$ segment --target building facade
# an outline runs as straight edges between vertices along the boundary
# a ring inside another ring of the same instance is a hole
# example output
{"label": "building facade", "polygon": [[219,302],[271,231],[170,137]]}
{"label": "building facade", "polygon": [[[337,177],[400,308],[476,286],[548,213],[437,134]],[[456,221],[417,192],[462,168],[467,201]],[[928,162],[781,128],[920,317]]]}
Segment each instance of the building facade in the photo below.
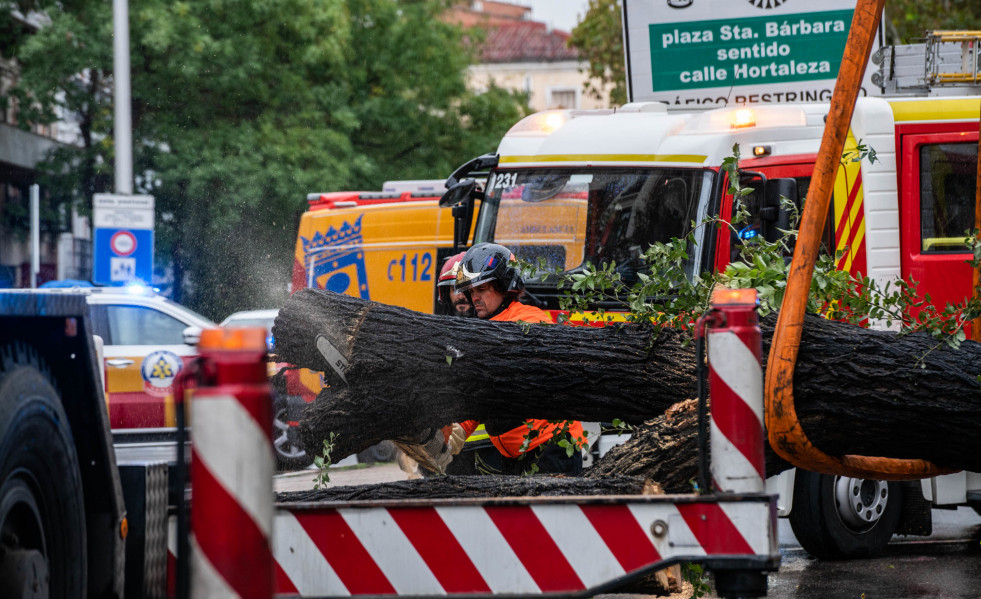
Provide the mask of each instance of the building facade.
{"label": "building facade", "polygon": [[[61,144],[78,142],[77,127],[68,119],[50,126],[32,126],[26,129],[20,127],[18,102],[9,93],[19,80],[19,67],[16,61],[5,56],[5,48],[0,47],[0,117],[0,287],[29,287],[31,283],[32,244],[30,238],[30,187],[37,182],[37,167],[47,154]],[[89,278],[91,274],[91,236],[87,219],[81,219],[75,214],[51,214],[44,212],[41,217],[39,268],[33,279],[36,284],[55,279],[74,278]],[[36,14],[26,16],[15,12],[9,23],[19,31],[7,32],[16,35],[28,35],[42,25],[44,19]],[[43,199],[45,192],[41,188],[39,194]]]}
{"label": "building facade", "polygon": [[569,32],[549,28],[546,24],[530,20],[531,8],[503,2],[473,0],[457,5],[449,14],[448,19],[467,28],[478,28],[483,30],[477,50],[479,63],[471,67],[469,77],[470,86],[477,91],[490,87],[492,81],[497,86],[527,93],[530,107],[536,111],[556,108],[585,109],[610,107],[608,89],[598,98],[587,92],[585,88],[588,78],[584,72],[586,66],[575,49],[568,46]]}

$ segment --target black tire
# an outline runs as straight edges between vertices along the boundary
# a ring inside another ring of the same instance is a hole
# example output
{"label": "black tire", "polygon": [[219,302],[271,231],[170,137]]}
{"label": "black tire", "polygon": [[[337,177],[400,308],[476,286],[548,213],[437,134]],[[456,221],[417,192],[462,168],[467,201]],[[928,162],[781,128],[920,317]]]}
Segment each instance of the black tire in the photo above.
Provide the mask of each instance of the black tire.
{"label": "black tire", "polygon": [[[22,346],[0,346],[0,542],[5,550],[23,555],[40,553],[45,561],[49,578],[50,598],[72,598],[85,596],[87,584],[86,532],[83,495],[79,465],[68,422],[57,392],[42,372],[37,356]],[[12,596],[5,588],[0,588],[0,596]],[[7,581],[16,587],[18,582]]]}
{"label": "black tire", "polygon": [[313,463],[314,457],[306,453],[300,439],[298,425],[292,424],[299,418],[291,414],[289,396],[277,395],[274,401],[273,438],[273,444],[279,470],[284,471],[305,469]]}
{"label": "black tire", "polygon": [[364,450],[357,454],[359,463],[374,463],[391,462],[395,460],[396,448],[394,444],[390,441],[382,441]]}
{"label": "black tire", "polygon": [[[900,483],[857,479],[818,474],[797,469],[795,477],[794,493],[790,522],[797,540],[806,551],[819,559],[834,560],[870,557],[882,552],[898,527],[903,508],[902,489]],[[845,497],[848,503],[842,504],[838,497]]]}

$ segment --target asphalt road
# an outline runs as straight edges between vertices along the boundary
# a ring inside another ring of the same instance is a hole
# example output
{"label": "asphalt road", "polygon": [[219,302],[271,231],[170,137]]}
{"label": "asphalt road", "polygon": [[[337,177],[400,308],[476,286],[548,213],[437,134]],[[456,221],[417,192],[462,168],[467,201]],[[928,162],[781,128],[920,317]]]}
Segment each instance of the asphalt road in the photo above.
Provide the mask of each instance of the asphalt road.
{"label": "asphalt road", "polygon": [[894,537],[884,556],[872,559],[832,562],[816,560],[800,548],[787,520],[779,520],[778,536],[782,560],[779,571],[769,576],[769,597],[815,599],[846,597],[860,599],[981,598],[981,517],[970,508],[962,507],[955,510],[933,510],[934,532],[930,537]]}

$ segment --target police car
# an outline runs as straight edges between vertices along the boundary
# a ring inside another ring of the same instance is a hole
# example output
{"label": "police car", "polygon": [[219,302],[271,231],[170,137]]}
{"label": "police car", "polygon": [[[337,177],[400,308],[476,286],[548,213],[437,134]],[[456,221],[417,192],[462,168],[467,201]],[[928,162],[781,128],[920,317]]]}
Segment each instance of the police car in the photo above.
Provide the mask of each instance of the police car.
{"label": "police car", "polygon": [[197,354],[197,345],[202,329],[217,326],[213,321],[140,285],[132,285],[124,287],[82,287],[39,289],[34,292],[67,295],[84,295],[89,306],[93,332],[103,340],[105,390],[109,419],[114,435],[172,433],[176,425],[173,390],[175,378]]}

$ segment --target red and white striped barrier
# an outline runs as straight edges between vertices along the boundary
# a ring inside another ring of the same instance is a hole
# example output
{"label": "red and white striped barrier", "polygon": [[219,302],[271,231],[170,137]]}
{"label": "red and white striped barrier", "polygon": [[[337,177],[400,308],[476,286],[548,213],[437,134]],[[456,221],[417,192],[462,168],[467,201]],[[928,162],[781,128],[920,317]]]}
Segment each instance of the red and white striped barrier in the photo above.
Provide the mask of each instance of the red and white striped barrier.
{"label": "red and white striped barrier", "polygon": [[763,384],[761,360],[761,334],[759,329],[755,290],[721,290],[713,295],[713,310],[719,313],[717,326],[708,329],[706,337],[708,344],[709,384],[711,395],[711,470],[714,487],[722,492],[741,493],[762,493],[765,488],[763,397]]}
{"label": "red and white striped barrier", "polygon": [[[775,568],[779,559],[771,503],[765,498],[725,500],[692,496],[628,497],[611,503],[608,498],[526,498],[518,500],[481,500],[465,506],[451,500],[431,500],[425,506],[403,507],[390,506],[321,508],[300,506],[276,510],[273,543],[276,595],[309,597],[341,597],[387,595],[442,596],[460,594],[471,596],[560,594],[596,590],[636,573],[654,571],[676,562],[712,559],[718,564],[730,560],[743,566],[750,561]],[[176,527],[171,521],[171,540]]]}
{"label": "red and white striped barrier", "polygon": [[255,599],[269,599],[273,591],[273,559],[270,547],[273,519],[272,479],[275,467],[271,436],[271,398],[266,372],[264,330],[253,336],[246,330],[216,330],[203,333],[201,344],[203,380],[191,403],[192,434],[191,573],[191,597],[237,597]]}
{"label": "red and white striped barrier", "polygon": [[428,506],[277,510],[275,526],[276,593],[306,596],[417,595],[473,594],[479,595],[564,593],[591,590],[656,564],[703,556],[767,558],[777,554],[776,541],[770,528],[759,525],[770,520],[770,506],[765,500],[730,502],[671,502],[679,497],[635,498],[612,503],[579,497],[576,503],[544,499],[454,506],[443,499]]}

